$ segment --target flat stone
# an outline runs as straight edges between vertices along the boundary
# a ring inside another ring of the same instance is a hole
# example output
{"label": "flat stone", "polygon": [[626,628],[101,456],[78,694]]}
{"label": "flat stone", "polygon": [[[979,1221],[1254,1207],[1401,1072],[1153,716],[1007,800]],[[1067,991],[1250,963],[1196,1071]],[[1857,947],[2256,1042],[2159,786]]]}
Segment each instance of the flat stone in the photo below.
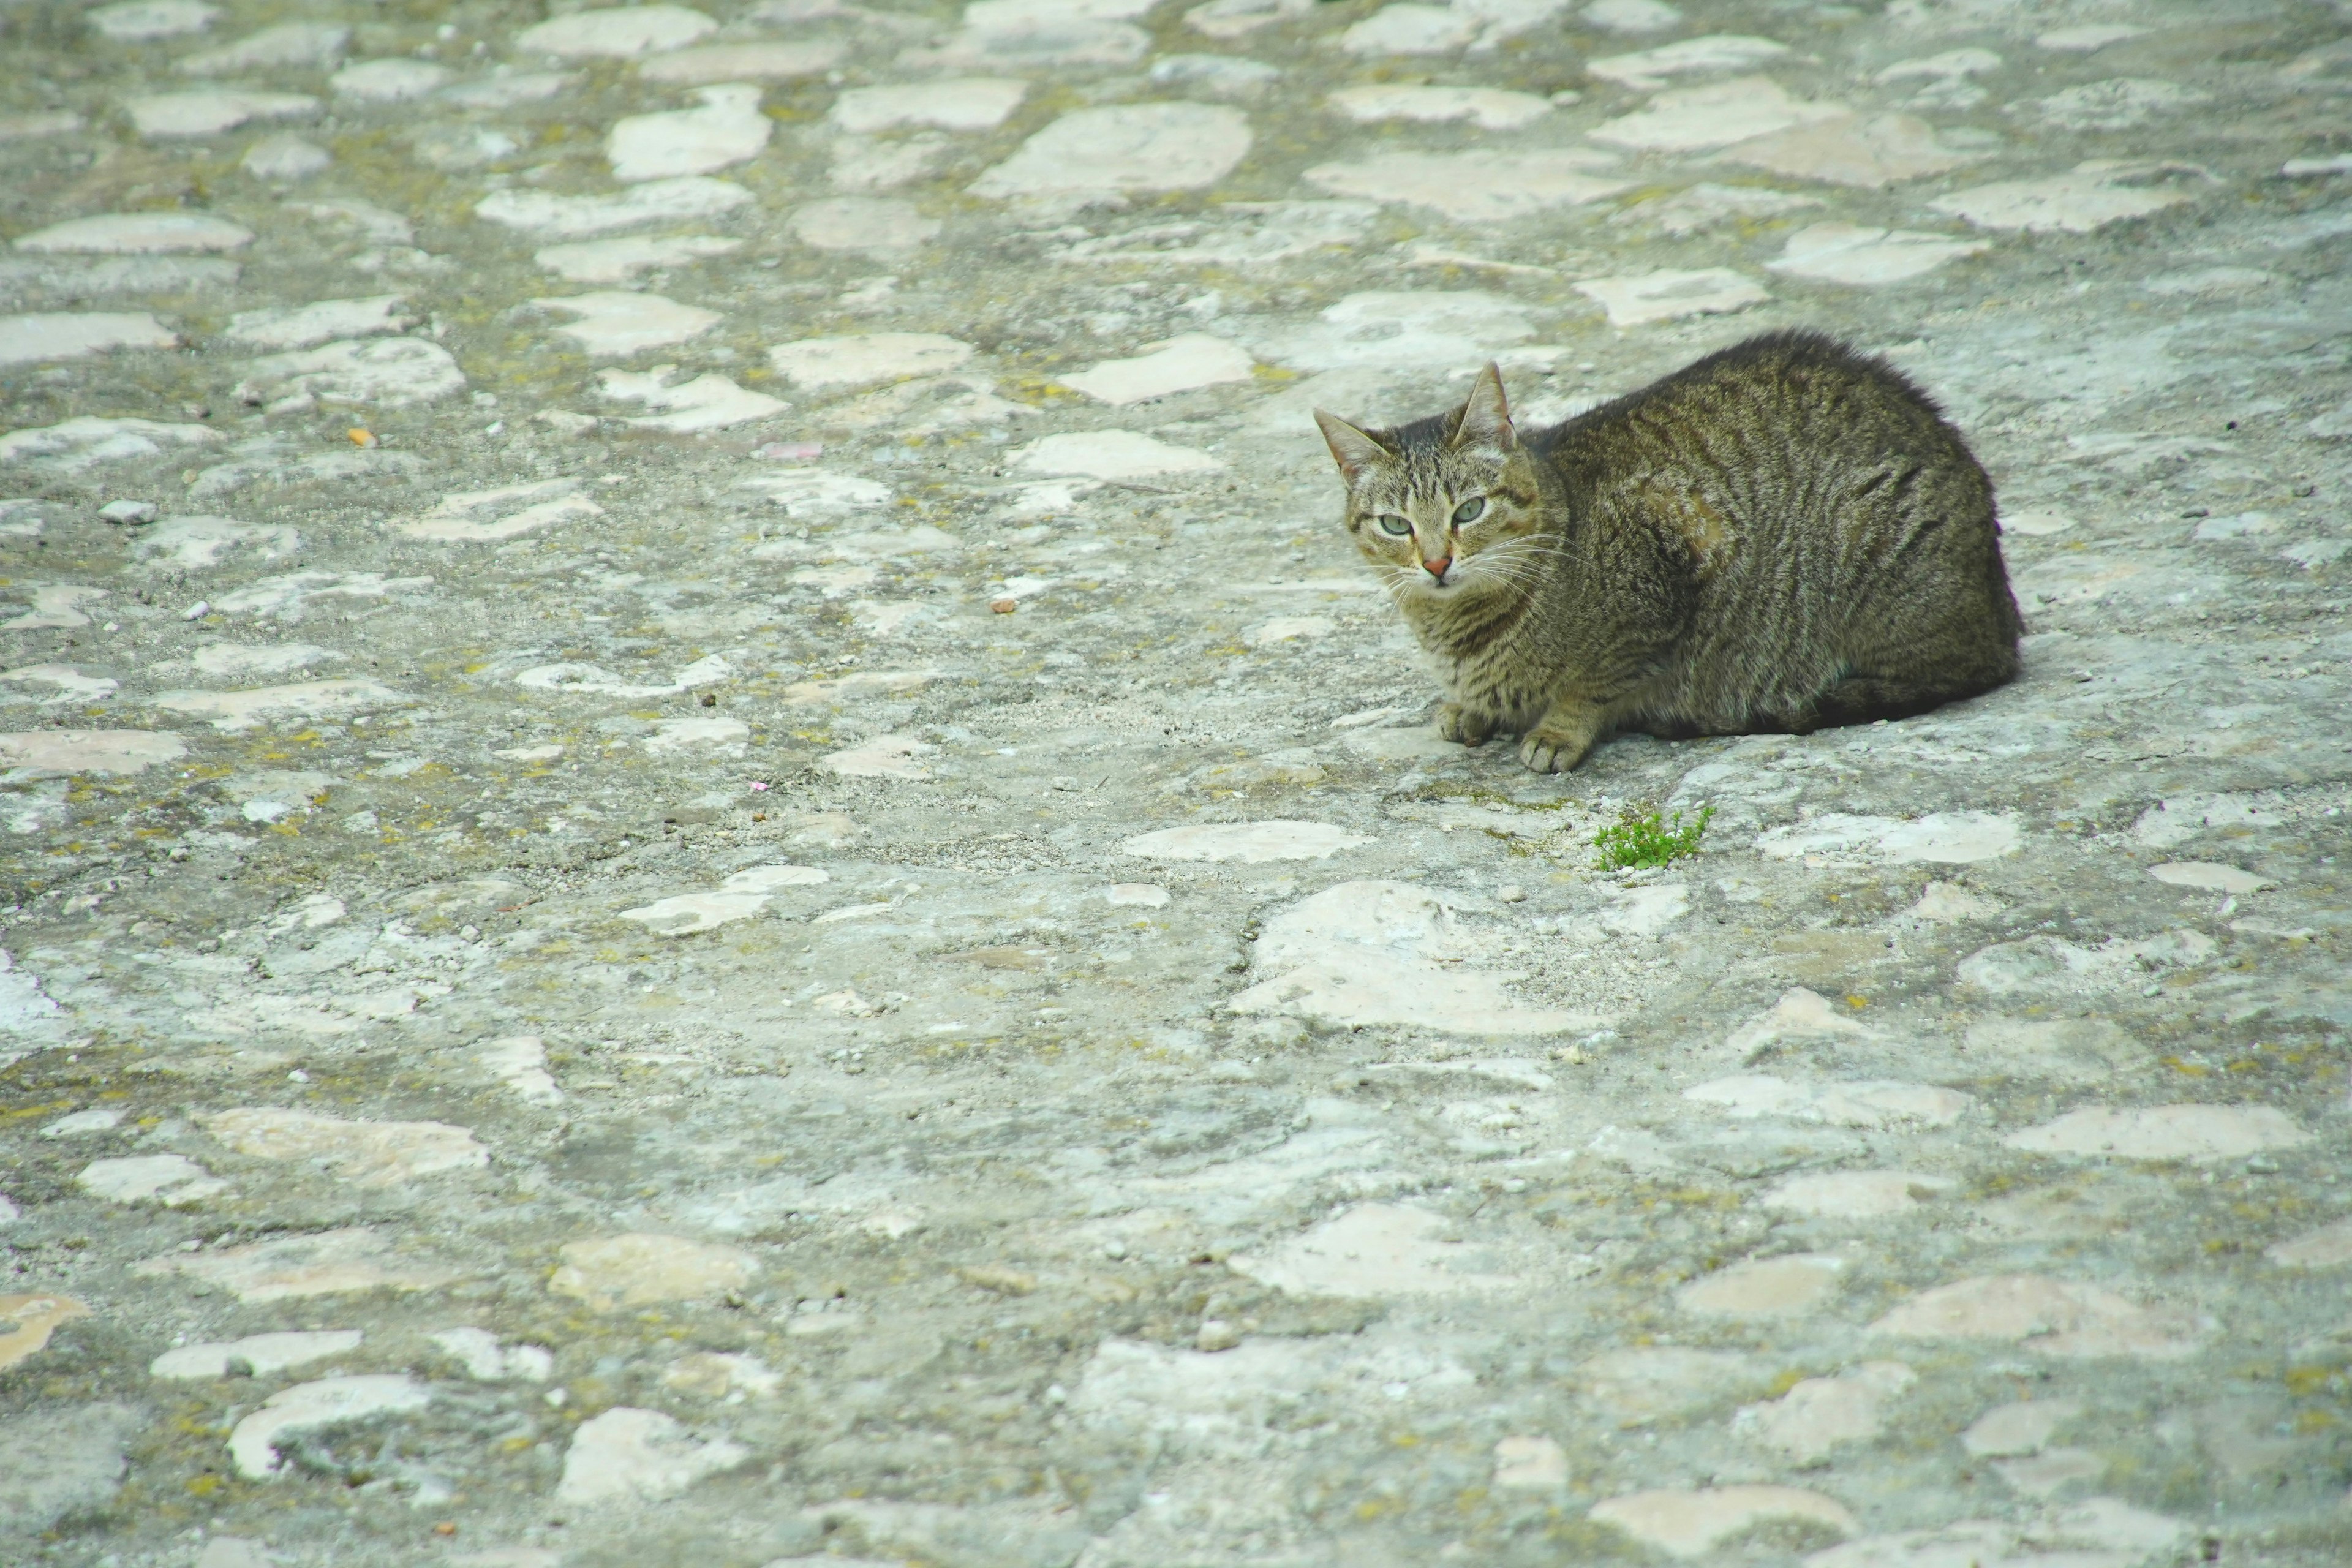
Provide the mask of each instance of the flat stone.
{"label": "flat stone", "polygon": [[1791,176],[1868,189],[1879,188],[1957,168],[1985,154],[1946,146],[1927,121],[1898,113],[1865,117],[1852,114],[1793,127],[1730,146],[1722,155],[1726,160]]}
{"label": "flat stone", "polygon": [[2352,1264],[2352,1217],[2325,1226],[2294,1238],[2278,1243],[2267,1249],[2264,1257],[2280,1267],[2304,1268],[2329,1268]]}
{"label": "flat stone", "polygon": [[127,1448],[152,1422],[152,1413],[121,1404],[89,1403],[36,1405],[16,1411],[0,1429],[0,1538],[28,1542],[71,1516],[100,1510],[117,1498],[127,1467]]}
{"label": "flat stone", "polygon": [[614,1506],[655,1501],[678,1495],[704,1478],[731,1468],[751,1457],[749,1448],[722,1437],[698,1438],[673,1417],[660,1412],[617,1405],[581,1424],[573,1433],[555,1494],[558,1502],[573,1507]]}
{"label": "flat stone", "polygon": [[606,141],[614,178],[630,183],[704,175],[756,156],[768,142],[775,123],[760,110],[760,89],[753,85],[730,83],[698,89],[698,108],[628,117],[614,121]]}
{"label": "flat stone", "polygon": [[1155,102],[1080,110],[1066,115],[1030,137],[1013,156],[984,174],[970,189],[983,197],[1105,196],[1208,187],[1225,177],[1248,152],[1253,138],[1246,116],[1230,107],[1181,102]]}
{"label": "flat stone", "polygon": [[640,79],[669,85],[699,86],[722,83],[791,80],[824,75],[842,61],[847,52],[845,47],[834,42],[803,41],[719,44],[686,48],[648,58],[637,68]]}
{"label": "flat stone", "polygon": [[1885,1426],[1885,1407],[1919,1381],[1910,1366],[1900,1362],[1873,1360],[1835,1376],[1802,1379],[1780,1399],[1745,1407],[1735,1415],[1733,1430],[1800,1467],[1813,1464],[1843,1445],[1877,1436]]}
{"label": "flat stone", "polygon": [[1612,1498],[1593,1506],[1588,1515],[1675,1558],[1694,1559],[1705,1556],[1719,1542],[1762,1523],[1783,1521],[1822,1527],[1847,1536],[1858,1532],[1860,1524],[1843,1506],[1820,1493],[1789,1487],[1751,1485],[1696,1489],[1660,1489],[1636,1492]]}
{"label": "flat stone", "polygon": [[414,318],[399,311],[404,298],[397,293],[362,298],[320,300],[307,305],[246,310],[234,315],[222,336],[237,343],[258,348],[286,350],[309,347],[337,338],[353,339],[373,334],[403,331],[414,324]]}
{"label": "flat stone", "polygon": [[255,1106],[201,1115],[195,1120],[223,1143],[247,1156],[273,1161],[298,1161],[363,1187],[395,1187],[421,1176],[486,1167],[488,1154],[467,1129],[436,1121],[376,1121],[346,1120],[295,1109]]}
{"label": "flat stone", "polygon": [[1154,60],[1148,78],[1155,86],[1174,87],[1226,98],[1255,99],[1283,76],[1280,68],[1257,60],[1212,54],[1164,55]]}
{"label": "flat stone", "polygon": [[1870,1037],[1872,1032],[1851,1015],[1838,1011],[1828,999],[1805,987],[1794,987],[1783,993],[1772,1008],[1746,1023],[1727,1037],[1726,1047],[1748,1060],[1767,1047],[1783,1042]]}
{"label": "flat stone", "polygon": [[243,390],[266,402],[303,395],[326,402],[402,407],[435,401],[465,389],[467,381],[454,356],[437,343],[420,338],[394,337],[332,342],[313,349],[257,358],[247,365]]}
{"label": "flat stone", "polygon": [[1759,1358],[1735,1352],[1657,1346],[1611,1351],[1582,1363],[1572,1380],[1589,1400],[1622,1424],[1635,1425],[1656,1419],[1688,1415],[1760,1390],[1771,1382],[1771,1367]]}
{"label": "flat stone", "polygon": [[797,388],[814,389],[866,385],[939,374],[960,367],[975,353],[971,343],[934,333],[888,332],[806,339],[772,347],[769,355],[772,365]]}
{"label": "flat stone", "polygon": [[205,89],[146,95],[127,100],[121,107],[140,136],[151,138],[212,136],[256,120],[306,118],[320,112],[320,100],[310,95],[243,89]]}
{"label": "flat stone", "polygon": [[2031,1458],[1996,1462],[1992,1467],[2012,1491],[2026,1499],[2046,1499],[2076,1483],[2095,1483],[2105,1476],[2109,1468],[2107,1460],[2098,1455],[2080,1448],[2054,1447]]}
{"label": "flat stone", "polygon": [[1685,1090],[1682,1098],[1718,1107],[1736,1119],[1772,1117],[1846,1126],[1949,1125],[1975,1103],[1974,1098],[1961,1091],[1933,1086],[1891,1080],[1816,1083],[1798,1082],[1766,1074],[1744,1074],[1711,1080]]}
{"label": "flat stone", "polygon": [[656,754],[689,753],[741,755],[751,732],[749,725],[740,721],[722,718],[688,718],[659,721],[654,733],[640,742],[647,752]]}
{"label": "flat stone", "polygon": [[824,679],[797,682],[784,689],[783,699],[792,703],[844,703],[866,697],[895,694],[920,689],[938,677],[938,670],[925,668],[900,670],[864,670]]}
{"label": "flat stone", "polygon": [[1570,1481],[1570,1470],[1566,1452],[1558,1442],[1545,1436],[1518,1435],[1499,1439],[1492,1449],[1495,1465],[1492,1484],[1497,1490],[1553,1492],[1564,1489]]}
{"label": "flat stone", "polygon": [[760,914],[771,900],[761,893],[741,891],[718,891],[669,896],[642,907],[620,911],[620,918],[637,921],[662,935],[674,937],[694,934]]}
{"label": "flat stone", "polygon": [[2276,1108],[2182,1104],[2124,1110],[2091,1108],[2073,1111],[2042,1125],[2015,1132],[2003,1139],[2004,1145],[2030,1152],[2096,1156],[2132,1160],[2206,1163],[2241,1158],[2270,1150],[2298,1147],[2314,1137]]}
{"label": "flat stone", "polygon": [[818,250],[877,254],[912,251],[933,239],[944,226],[940,220],[924,216],[914,203],[899,199],[866,196],[842,196],[808,203],[795,209],[789,222],[792,232],[803,243]]}
{"label": "flat stone", "polygon": [[605,509],[576,491],[577,480],[553,479],[445,495],[428,510],[398,525],[398,532],[406,537],[442,542],[493,542],[519,537],[570,520],[604,516]]}
{"label": "flat stone", "polygon": [[281,133],[257,138],[239,159],[239,167],[256,178],[278,182],[301,180],[329,168],[334,162],[332,154],[311,141],[291,133]]}
{"label": "flat stone", "polygon": [[134,773],[157,764],[177,762],[186,754],[186,743],[179,735],[165,731],[130,730],[55,730],[0,734],[0,766],[19,777],[65,776],[86,773],[121,775]]}
{"label": "flat stone", "polygon": [[90,1314],[88,1305],[73,1298],[49,1293],[16,1293],[0,1297],[0,1370],[22,1363],[46,1348],[58,1325]]}
{"label": "flat stone", "polygon": [[83,254],[130,254],[219,252],[238,249],[251,243],[253,231],[209,213],[157,212],[108,214],[62,222],[20,236],[12,243],[16,249],[37,252]]}
{"label": "flat stone", "polygon": [[2091,1285],[2024,1274],[1976,1277],[1921,1292],[1869,1325],[1871,1332],[1896,1337],[1930,1340],[1983,1340],[2016,1343],[2022,1349],[2058,1356],[2135,1356],[2168,1360],[2194,1353],[2205,1331],[2185,1314],[2140,1306],[2119,1295]]}
{"label": "flat stone", "polygon": [[2235,896],[2253,893],[2274,885],[2271,880],[2235,866],[2213,862],[2164,862],[2148,868],[2150,877],[2168,885],[2221,892]]}
{"label": "flat stone", "polygon": [[1763,834],[1755,841],[1758,850],[1778,858],[1816,858],[1830,863],[1972,864],[2010,855],[2021,845],[2021,828],[2014,814],[1971,812],[1937,813],[1908,820],[1823,812],[1800,824]]}
{"label": "flat stone", "polygon": [[205,76],[233,75],[259,70],[323,66],[340,56],[352,30],[345,25],[323,22],[289,22],[262,28],[234,42],[180,58],[175,66],[182,74]]}
{"label": "flat stone", "polygon": [[219,7],[201,0],[120,0],[83,14],[88,24],[109,38],[120,42],[138,42],[202,32],[220,15]]}
{"label": "flat stone", "polygon": [[265,1377],[355,1350],[363,1342],[363,1331],[353,1330],[289,1331],[258,1333],[232,1341],[198,1342],[162,1352],[148,1364],[151,1376],[166,1380],[217,1380],[238,1374]]}
{"label": "flat stone", "polygon": [[1000,78],[963,78],[925,82],[851,89],[840,94],[827,118],[848,133],[864,134],[901,126],[928,126],[954,132],[976,132],[992,129],[1006,120],[1026,95],[1029,84],[1019,79]]}
{"label": "flat stone", "polygon": [[300,1384],[269,1395],[258,1410],[240,1420],[231,1433],[227,1447],[239,1475],[250,1479],[267,1479],[280,1472],[279,1441],[318,1428],[357,1422],[380,1415],[413,1413],[425,1408],[433,1399],[432,1390],[404,1374],[348,1374]]}
{"label": "flat stone", "polygon": [[77,1176],[77,1184],[96,1196],[125,1205],[153,1200],[173,1207],[196,1203],[227,1191],[228,1184],[214,1177],[199,1164],[180,1155],[164,1153],[95,1161]]}
{"label": "flat stone", "polygon": [[339,97],[367,102],[406,102],[427,98],[449,81],[453,74],[447,67],[428,61],[405,58],[388,58],[350,64],[330,77],[330,86]]}
{"label": "flat stone", "polygon": [[1256,363],[1247,351],[1223,338],[1204,333],[1185,333],[1150,347],[1149,352],[1132,358],[1104,361],[1087,370],[1062,378],[1064,384],[1111,405],[1121,406],[1203,386],[1252,380]]}
{"label": "flat stone", "polygon": [[638,272],[689,264],[694,261],[731,253],[744,245],[740,238],[705,235],[690,235],[660,237],[635,237],[587,241],[543,247],[533,254],[537,264],[574,283],[626,283]]}
{"label": "flat stone", "polygon": [[247,1304],[381,1289],[412,1291],[436,1288],[457,1277],[450,1269],[396,1260],[390,1242],[363,1226],[347,1228],[194,1253],[171,1252],[131,1267],[132,1274],[152,1277],[176,1274],[228,1291]]}
{"label": "flat stone", "polygon": [[1862,1171],[1790,1177],[1779,1184],[1759,1199],[1766,1206],[1811,1218],[1837,1219],[1874,1219],[1909,1212],[1919,1207],[1919,1196],[1950,1191],[1956,1184],[1951,1179],[1900,1171]]}
{"label": "flat stone", "polygon": [[620,290],[608,290],[567,297],[539,298],[529,301],[534,308],[572,315],[575,319],[554,329],[593,357],[621,357],[691,340],[707,331],[725,319],[718,312],[683,304],[654,293]]}
{"label": "flat stone", "polygon": [[1461,48],[1475,38],[1478,29],[1475,18],[1465,11],[1422,4],[1391,4],[1348,28],[1339,37],[1338,46],[1354,54],[1368,56],[1444,54]]}
{"label": "flat stone", "polygon": [[677,671],[668,681],[657,684],[631,682],[593,665],[569,661],[527,668],[514,676],[515,684],[529,689],[601,694],[625,697],[649,697],[673,695],[726,679],[732,672],[732,667],[719,656],[709,656]]}
{"label": "flat stone", "polygon": [[1790,236],[1780,257],[1765,264],[1769,270],[1854,286],[1871,286],[1906,280],[1935,270],[1949,261],[1989,249],[1985,242],[1964,241],[1928,232],[1878,228],[1833,222],[1812,225]]}
{"label": "flat stone", "polygon": [[600,1312],[677,1300],[718,1297],[747,1286],[759,1272],[758,1259],[739,1248],[657,1234],[633,1233],[603,1239],[568,1243],[559,1250],[562,1261],[547,1284],[551,1293],[581,1300]]}
{"label": "flat stone", "polygon": [[600,373],[600,384],[605,397],[642,404],[660,412],[625,417],[622,422],[631,426],[693,434],[762,419],[784,411],[789,405],[781,399],[744,388],[727,375],[710,373],[672,385],[677,367],[665,365],[642,373],[610,370]]}
{"label": "flat stone", "polygon": [[568,58],[628,58],[681,48],[717,30],[718,23],[704,13],[681,6],[659,4],[581,10],[550,19],[519,32],[511,41],[514,50]]}
{"label": "flat stone", "polygon": [[503,1343],[496,1334],[478,1327],[463,1326],[438,1331],[430,1336],[431,1343],[462,1363],[467,1376],[477,1382],[492,1383],[510,1381],[544,1382],[553,1373],[553,1356],[547,1349],[530,1343]]}
{"label": "flat stone", "polygon": [[1213,471],[1224,466],[1218,458],[1197,449],[1168,444],[1137,432],[1122,429],[1047,436],[1019,449],[1013,461],[1018,467],[1046,475],[1078,475],[1109,481]]}
{"label": "flat stone", "polygon": [[2165,1559],[2189,1531],[2181,1522],[2106,1498],[2090,1498],[2076,1505],[2017,1521],[1964,1519],[1933,1528],[1867,1536],[1807,1557],[1807,1568],[2136,1568]]}
{"label": "flat stone", "polygon": [[168,348],[177,346],[179,339],[147,312],[61,312],[0,316],[0,366],[79,359],[122,348]]}
{"label": "flat stone", "polygon": [[1682,24],[1684,13],[1664,0],[1597,0],[1583,7],[1581,14],[1587,22],[1609,31],[1631,34],[1643,34],[1671,29]]}
{"label": "flat stone", "polygon": [[1587,134],[1593,140],[1614,146],[1651,152],[1690,151],[1724,147],[1803,124],[1850,117],[1846,105],[1795,99],[1768,77],[1753,76],[1657,93],[1648,107],[1601,123]]}
{"label": "flat stone", "polygon": [[1963,1448],[1971,1455],[1985,1458],[2026,1457],[2041,1452],[2060,1426],[2080,1415],[2085,1407],[2078,1399],[2042,1399],[1997,1405],[1983,1414],[1959,1435]]}
{"label": "flat stone", "polygon": [[1529,93],[1491,89],[1433,87],[1401,84],[1370,84],[1335,91],[1327,101],[1330,107],[1355,121],[1366,123],[1397,120],[1432,123],[1467,120],[1488,131],[1514,130],[1552,111],[1549,100]]}
{"label": "flat stone", "polygon": [[1120,847],[1130,856],[1171,861],[1239,861],[1249,864],[1275,861],[1326,858],[1335,853],[1370,841],[1365,837],[1323,823],[1270,820],[1232,825],[1205,825],[1160,830],[1129,838]]}
{"label": "flat stone", "polygon": [[937,49],[901,55],[901,64],[938,69],[1003,68],[1129,65],[1139,59],[1150,48],[1150,36],[1126,19],[1148,12],[1151,0],[977,0],[962,8],[963,27]]}
{"label": "flat stone", "polygon": [[1741,1319],[1793,1317],[1811,1311],[1833,1290],[1843,1276],[1845,1260],[1831,1255],[1792,1255],[1741,1262],[1696,1279],[1676,1290],[1676,1300],[1685,1310],[1704,1316]]}
{"label": "flat stone", "polygon": [[1588,279],[1574,284],[1577,290],[1604,306],[1612,326],[1625,327],[1698,314],[1731,313],[1769,300],[1769,294],[1751,279],[1732,269],[1718,268],[1696,270],[1661,269],[1645,274]]}
{"label": "flat stone", "polygon": [[2029,508],[2012,511],[2004,510],[2000,520],[2002,531],[2031,537],[2043,537],[2070,531],[2077,526],[2075,520],[2068,513],[2047,508]]}
{"label": "flat stone", "polygon": [[509,227],[557,238],[575,238],[654,224],[706,221],[752,202],[751,192],[731,182],[698,175],[647,182],[611,196],[570,195],[528,189],[494,191],[474,207],[478,216]]}
{"label": "flat stone", "polygon": [[2211,94],[2166,80],[2149,79],[2120,78],[2074,86],[2032,102],[2042,122],[2062,130],[2111,132],[2137,127],[2158,115],[2211,101]]}
{"label": "flat stone", "polygon": [[1503,222],[1555,207],[1581,205],[1629,189],[1635,181],[1591,173],[1617,163],[1613,155],[1573,148],[1523,152],[1478,152],[1459,153],[1382,153],[1356,162],[1318,164],[1306,171],[1306,178],[1334,195],[1429,207],[1461,225]]}
{"label": "flat stone", "polygon": [[2159,164],[2094,159],[2078,164],[2070,172],[2040,179],[2003,181],[1968,189],[1931,200],[1928,206],[1963,218],[1981,227],[2037,232],[2088,233],[2115,222],[2146,216],[2193,199],[2188,191],[2145,183],[2167,173]]}
{"label": "flat stone", "polygon": [[332,679],[231,691],[173,690],[158,694],[152,700],[157,708],[207,720],[215,730],[234,733],[284,721],[348,716],[414,700],[403,693],[374,681],[362,679]]}
{"label": "flat stone", "polygon": [[189,570],[206,570],[220,564],[224,556],[235,553],[253,562],[274,561],[294,553],[300,542],[296,530],[281,525],[252,524],[220,516],[198,515],[171,517],[144,531],[131,547],[135,558]]}
{"label": "flat stone", "polygon": [[1267,331],[1247,340],[1264,359],[1307,370],[1449,368],[1481,362],[1536,336],[1525,305],[1486,289],[1456,290],[1380,290],[1351,293],[1323,311],[1308,327]]}
{"label": "flat stone", "polygon": [[1748,70],[1790,53],[1787,46],[1767,38],[1748,35],[1708,35],[1644,50],[1591,58],[1585,64],[1587,74],[1639,91],[1655,90],[1675,77]]}
{"label": "flat stone", "polygon": [[682,1356],[663,1376],[664,1387],[698,1396],[740,1403],[746,1398],[770,1398],[783,1390],[785,1376],[753,1354],[703,1352]]}
{"label": "flat stone", "polygon": [[866,777],[921,781],[932,777],[929,770],[915,759],[936,750],[930,744],[910,736],[883,735],[819,759],[818,767],[843,777]]}
{"label": "flat stone", "polygon": [[560,1103],[565,1097],[548,1068],[544,1041],[538,1036],[509,1036],[487,1042],[473,1049],[472,1057],[480,1068],[516,1092],[528,1103],[545,1106]]}
{"label": "flat stone", "polygon": [[1105,901],[1116,907],[1164,908],[1171,901],[1168,890],[1157,885],[1146,883],[1116,883],[1104,889]]}
{"label": "flat stone", "polygon": [[1288,641],[1314,641],[1329,635],[1335,625],[1328,617],[1317,616],[1275,616],[1246,631],[1243,639],[1251,646],[1257,647],[1274,647]]}
{"label": "flat stone", "polygon": [[1363,1203],[1258,1256],[1234,1255],[1227,1263],[1234,1271],[1287,1294],[1371,1298],[1477,1293],[1506,1288],[1517,1282],[1508,1277],[1467,1269],[1463,1248],[1440,1238],[1448,1226],[1444,1217],[1423,1209]]}
{"label": "flat stone", "polygon": [[[1402,1026],[1464,1035],[1541,1035],[1591,1024],[1588,1015],[1522,1005],[1506,989],[1499,975],[1461,963],[1444,932],[1440,900],[1424,889],[1396,882],[1352,880],[1300,901],[1268,919],[1251,952],[1251,973],[1263,977],[1223,1005],[1234,1013],[1302,1016],[1350,1026]],[[1211,858],[1264,859],[1316,858],[1364,841],[1329,827],[1309,839],[1299,831],[1323,825],[1260,823],[1239,828],[1197,827],[1173,829],[1128,841],[1125,851],[1159,858]],[[1279,854],[1258,847],[1266,829],[1284,829]],[[1242,835],[1251,836],[1245,845],[1227,845]]]}

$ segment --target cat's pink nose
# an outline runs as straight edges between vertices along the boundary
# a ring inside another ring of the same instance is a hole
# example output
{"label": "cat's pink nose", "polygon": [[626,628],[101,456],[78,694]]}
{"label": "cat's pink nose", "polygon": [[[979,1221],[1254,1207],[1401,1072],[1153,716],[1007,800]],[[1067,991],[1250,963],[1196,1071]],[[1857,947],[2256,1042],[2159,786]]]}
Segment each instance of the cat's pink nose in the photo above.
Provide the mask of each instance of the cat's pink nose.
{"label": "cat's pink nose", "polygon": [[1423,567],[1433,578],[1442,581],[1444,576],[1451,563],[1450,556],[1423,561]]}

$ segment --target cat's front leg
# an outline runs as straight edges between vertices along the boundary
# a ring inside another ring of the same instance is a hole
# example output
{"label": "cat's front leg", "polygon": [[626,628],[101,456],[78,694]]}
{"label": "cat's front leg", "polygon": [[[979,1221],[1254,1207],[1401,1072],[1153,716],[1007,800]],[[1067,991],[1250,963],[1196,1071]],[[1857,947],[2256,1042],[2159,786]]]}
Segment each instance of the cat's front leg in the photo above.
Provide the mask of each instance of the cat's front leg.
{"label": "cat's front leg", "polygon": [[1602,726],[1602,709],[1597,704],[1581,699],[1562,699],[1555,701],[1535,726],[1525,732],[1519,744],[1519,758],[1531,772],[1545,773],[1571,771],[1589,752]]}
{"label": "cat's front leg", "polygon": [[1450,700],[1441,706],[1437,721],[1437,730],[1441,738],[1475,748],[1483,744],[1492,734],[1496,727],[1496,718]]}

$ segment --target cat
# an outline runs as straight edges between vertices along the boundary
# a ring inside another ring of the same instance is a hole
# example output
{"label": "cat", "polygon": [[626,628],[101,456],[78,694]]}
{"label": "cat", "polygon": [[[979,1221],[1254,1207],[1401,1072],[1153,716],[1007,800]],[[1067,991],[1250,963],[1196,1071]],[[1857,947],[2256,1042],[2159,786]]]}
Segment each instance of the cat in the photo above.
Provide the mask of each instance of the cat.
{"label": "cat", "polygon": [[2008,583],[1990,478],[1934,402],[1895,368],[1814,331],[1780,331],[1752,338],[1548,430],[1516,431],[1496,366],[1486,366],[1460,408],[1390,429],[1367,430],[1319,409],[1315,413],[1347,488],[1346,529],[1384,581],[1445,684],[1439,734],[1475,748],[1500,731],[1518,734],[1520,762],[1537,773],[1572,770],[1611,729],[1636,729],[1665,738],[1812,729],[1912,715],[1997,688],[2018,673],[2021,620]]}

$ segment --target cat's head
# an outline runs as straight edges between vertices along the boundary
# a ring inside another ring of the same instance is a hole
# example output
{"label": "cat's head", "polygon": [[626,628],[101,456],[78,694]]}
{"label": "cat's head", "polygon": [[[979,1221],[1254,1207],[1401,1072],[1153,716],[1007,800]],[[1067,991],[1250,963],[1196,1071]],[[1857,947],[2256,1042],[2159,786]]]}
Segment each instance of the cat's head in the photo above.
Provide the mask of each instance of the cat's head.
{"label": "cat's head", "polygon": [[1478,376],[1465,404],[1452,414],[1392,429],[1368,431],[1319,409],[1315,414],[1347,487],[1346,526],[1358,547],[1401,595],[1448,596],[1506,585],[1525,575],[1539,546],[1540,500],[1533,464],[1514,431],[1497,368],[1490,363]]}

